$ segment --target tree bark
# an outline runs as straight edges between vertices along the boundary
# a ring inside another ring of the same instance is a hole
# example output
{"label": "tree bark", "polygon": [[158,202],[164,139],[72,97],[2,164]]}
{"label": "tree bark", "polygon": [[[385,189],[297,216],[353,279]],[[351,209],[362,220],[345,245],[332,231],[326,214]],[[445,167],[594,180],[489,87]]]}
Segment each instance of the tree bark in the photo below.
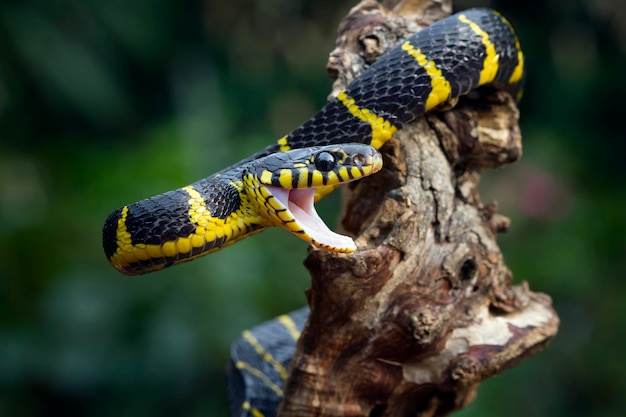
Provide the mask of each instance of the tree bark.
{"label": "tree bark", "polygon": [[[408,125],[380,150],[384,157],[384,171],[347,187],[342,224],[344,231],[355,236],[359,251],[348,256],[311,248],[305,263],[312,276],[312,285],[307,295],[311,311],[293,359],[278,416],[441,416],[472,402],[479,382],[517,364],[545,347],[558,330],[558,318],[547,295],[531,292],[526,282],[515,285],[496,241],[496,234],[508,230],[509,220],[496,212],[495,204],[482,204],[477,188],[482,167],[494,168],[516,161],[522,155],[517,105],[507,92],[482,92],[478,98],[463,98],[450,110],[432,112]],[[336,48],[331,54],[328,67],[335,80],[333,95],[362,72],[364,68],[393,45],[419,28],[450,13],[450,2],[398,0],[380,4],[372,0],[365,0],[355,7],[340,26]]]}

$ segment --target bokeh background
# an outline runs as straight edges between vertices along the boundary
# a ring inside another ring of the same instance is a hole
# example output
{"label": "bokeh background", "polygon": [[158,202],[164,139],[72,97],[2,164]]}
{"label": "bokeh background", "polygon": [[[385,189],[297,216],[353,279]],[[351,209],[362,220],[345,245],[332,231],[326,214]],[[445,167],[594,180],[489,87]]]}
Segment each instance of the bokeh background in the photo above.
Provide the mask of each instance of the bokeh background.
{"label": "bokeh background", "polygon": [[[201,260],[140,278],[126,278],[109,267],[101,248],[101,226],[107,214],[118,206],[192,182],[250,154],[296,127],[322,105],[331,85],[324,68],[340,20],[356,2],[352,0],[242,0],[196,2],[168,0],[55,1],[35,0],[3,2],[0,6],[0,416],[226,416],[226,371],[229,345],[244,328],[304,305],[308,276],[302,264],[306,243],[274,229]],[[498,199],[502,212],[514,219],[510,232],[499,239],[517,281],[528,280],[532,289],[550,294],[563,322],[558,336],[546,351],[482,385],[476,402],[458,416],[619,416],[626,412],[626,194],[624,168],[625,139],[626,5],[622,0],[472,1],[455,1],[456,10],[486,4],[501,10],[517,28],[528,62],[528,86],[521,104],[524,154],[522,161],[497,172],[486,173],[482,191],[485,200]],[[321,203],[320,210],[331,224],[339,207],[336,195]]]}

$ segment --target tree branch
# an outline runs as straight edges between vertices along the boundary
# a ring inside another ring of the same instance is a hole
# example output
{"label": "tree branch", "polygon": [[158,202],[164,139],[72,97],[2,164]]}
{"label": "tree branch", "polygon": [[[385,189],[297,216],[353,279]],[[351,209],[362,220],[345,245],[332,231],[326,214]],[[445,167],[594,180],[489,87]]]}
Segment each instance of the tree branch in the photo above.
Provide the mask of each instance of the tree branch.
{"label": "tree branch", "polygon": [[[515,286],[496,241],[496,234],[507,230],[510,220],[496,213],[495,204],[482,204],[477,188],[481,169],[498,167],[516,160],[521,156],[521,141],[516,104],[507,92],[485,92],[478,100],[463,98],[451,111],[430,113],[406,127],[382,148],[385,169],[380,173],[347,187],[342,227],[355,237],[360,250],[348,256],[311,248],[305,263],[313,278],[308,297],[311,313],[298,343],[279,416],[441,416],[472,402],[479,382],[512,366],[544,348],[556,333],[559,321],[548,296],[531,292],[526,282]],[[395,1],[391,7],[402,15],[368,0],[355,7],[340,27],[336,49],[330,55],[329,70],[336,78],[335,93],[361,73],[364,67],[424,22],[443,17],[450,12],[449,2]]]}

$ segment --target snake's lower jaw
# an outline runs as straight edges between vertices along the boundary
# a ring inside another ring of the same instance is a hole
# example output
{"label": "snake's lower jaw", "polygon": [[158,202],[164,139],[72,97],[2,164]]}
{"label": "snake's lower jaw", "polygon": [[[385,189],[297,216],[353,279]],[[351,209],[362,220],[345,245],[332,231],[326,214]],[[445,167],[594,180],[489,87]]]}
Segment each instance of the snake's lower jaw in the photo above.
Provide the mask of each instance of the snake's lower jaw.
{"label": "snake's lower jaw", "polygon": [[281,211],[276,217],[278,220],[277,225],[293,233],[302,239],[314,245],[329,251],[344,253],[354,252],[357,248],[352,238],[333,232],[324,222],[317,213],[314,204],[316,188],[296,189],[286,189],[270,186],[266,186],[285,211]]}

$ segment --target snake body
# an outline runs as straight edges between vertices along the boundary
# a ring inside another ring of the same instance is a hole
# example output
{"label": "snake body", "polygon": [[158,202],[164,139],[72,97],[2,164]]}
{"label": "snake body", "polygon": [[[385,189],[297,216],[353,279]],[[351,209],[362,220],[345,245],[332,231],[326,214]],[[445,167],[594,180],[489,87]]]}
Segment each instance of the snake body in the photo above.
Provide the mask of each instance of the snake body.
{"label": "snake body", "polygon": [[[270,226],[279,226],[314,244],[329,250],[347,253],[356,250],[353,241],[329,231],[315,212],[312,204],[339,184],[371,174],[380,169],[380,156],[371,148],[378,149],[408,122],[441,104],[488,84],[507,90],[515,96],[519,94],[524,76],[524,58],[517,38],[510,24],[499,13],[486,9],[472,9],[446,18],[424,29],[400,43],[380,58],[309,120],[284,137],[254,155],[194,184],[122,207],[109,215],[103,228],[103,246],[107,257],[115,268],[130,275],[152,271],[212,252]],[[321,158],[331,162],[332,167],[325,165]]]}

